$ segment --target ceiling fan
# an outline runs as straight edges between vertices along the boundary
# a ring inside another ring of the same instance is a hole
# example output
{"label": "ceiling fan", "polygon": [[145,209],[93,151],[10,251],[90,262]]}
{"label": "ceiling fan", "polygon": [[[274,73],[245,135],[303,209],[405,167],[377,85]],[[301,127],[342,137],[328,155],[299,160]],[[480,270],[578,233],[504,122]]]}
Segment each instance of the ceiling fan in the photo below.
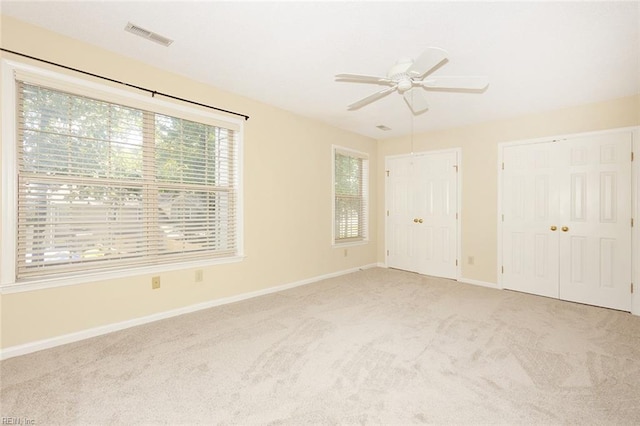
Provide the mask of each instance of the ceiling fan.
{"label": "ceiling fan", "polygon": [[403,95],[404,99],[414,114],[418,114],[427,110],[429,106],[425,95],[417,88],[459,91],[481,91],[488,86],[488,77],[470,76],[434,76],[430,75],[440,64],[447,60],[448,53],[440,48],[430,47],[416,59],[406,58],[400,59],[389,71],[385,77],[355,74],[336,74],[336,81],[366,83],[389,86],[348,106],[348,110],[356,110],[395,91]]}

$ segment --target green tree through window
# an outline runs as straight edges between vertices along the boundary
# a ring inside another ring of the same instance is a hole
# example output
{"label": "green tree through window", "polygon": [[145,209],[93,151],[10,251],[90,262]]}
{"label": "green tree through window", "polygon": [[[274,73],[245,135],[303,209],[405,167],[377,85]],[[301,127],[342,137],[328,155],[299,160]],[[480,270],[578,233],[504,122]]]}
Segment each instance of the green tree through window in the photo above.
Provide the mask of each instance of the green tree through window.
{"label": "green tree through window", "polygon": [[366,238],[368,190],[367,180],[368,168],[368,160],[364,154],[335,149],[334,154],[334,231],[334,242],[360,241]]}
{"label": "green tree through window", "polygon": [[17,279],[72,271],[154,264],[161,258],[169,262],[236,255],[236,131],[134,108],[18,81],[18,208]]}

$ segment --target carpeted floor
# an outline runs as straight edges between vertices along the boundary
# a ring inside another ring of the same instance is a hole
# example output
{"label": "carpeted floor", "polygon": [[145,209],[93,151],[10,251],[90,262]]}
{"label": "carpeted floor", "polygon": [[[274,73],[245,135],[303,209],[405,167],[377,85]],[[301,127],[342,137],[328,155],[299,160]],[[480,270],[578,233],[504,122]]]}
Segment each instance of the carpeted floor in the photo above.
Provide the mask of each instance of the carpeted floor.
{"label": "carpeted floor", "polygon": [[640,318],[621,312],[506,291],[495,290],[378,267],[230,305],[226,305],[3,361],[1,365],[1,416],[31,420],[38,424],[185,424],[397,424],[418,423],[441,424],[640,424]]}

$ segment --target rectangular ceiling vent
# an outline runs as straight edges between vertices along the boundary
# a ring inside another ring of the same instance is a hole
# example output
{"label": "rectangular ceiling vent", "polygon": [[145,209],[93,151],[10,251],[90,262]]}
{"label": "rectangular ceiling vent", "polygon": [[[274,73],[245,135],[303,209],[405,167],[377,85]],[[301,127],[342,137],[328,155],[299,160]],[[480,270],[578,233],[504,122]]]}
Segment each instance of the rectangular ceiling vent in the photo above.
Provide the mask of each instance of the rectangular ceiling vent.
{"label": "rectangular ceiling vent", "polygon": [[377,125],[379,126],[375,126],[379,129],[383,131],[388,131],[392,129],[384,125]]}
{"label": "rectangular ceiling vent", "polygon": [[148,30],[147,30],[129,22],[125,28],[125,30],[131,33],[160,44],[166,47],[173,43],[173,40]]}

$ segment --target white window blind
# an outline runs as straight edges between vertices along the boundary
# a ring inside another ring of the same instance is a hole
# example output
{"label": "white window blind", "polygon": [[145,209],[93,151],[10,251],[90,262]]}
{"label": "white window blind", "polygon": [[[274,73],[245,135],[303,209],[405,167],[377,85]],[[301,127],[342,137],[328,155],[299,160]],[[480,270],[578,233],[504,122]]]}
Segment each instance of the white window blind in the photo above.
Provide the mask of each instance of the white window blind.
{"label": "white window blind", "polygon": [[368,203],[368,179],[369,171],[367,154],[340,148],[334,148],[334,242],[337,243],[361,241],[367,239]]}
{"label": "white window blind", "polygon": [[17,217],[16,280],[82,271],[96,271],[234,256],[238,250],[237,130],[211,125],[70,93],[26,82],[17,81]]}

